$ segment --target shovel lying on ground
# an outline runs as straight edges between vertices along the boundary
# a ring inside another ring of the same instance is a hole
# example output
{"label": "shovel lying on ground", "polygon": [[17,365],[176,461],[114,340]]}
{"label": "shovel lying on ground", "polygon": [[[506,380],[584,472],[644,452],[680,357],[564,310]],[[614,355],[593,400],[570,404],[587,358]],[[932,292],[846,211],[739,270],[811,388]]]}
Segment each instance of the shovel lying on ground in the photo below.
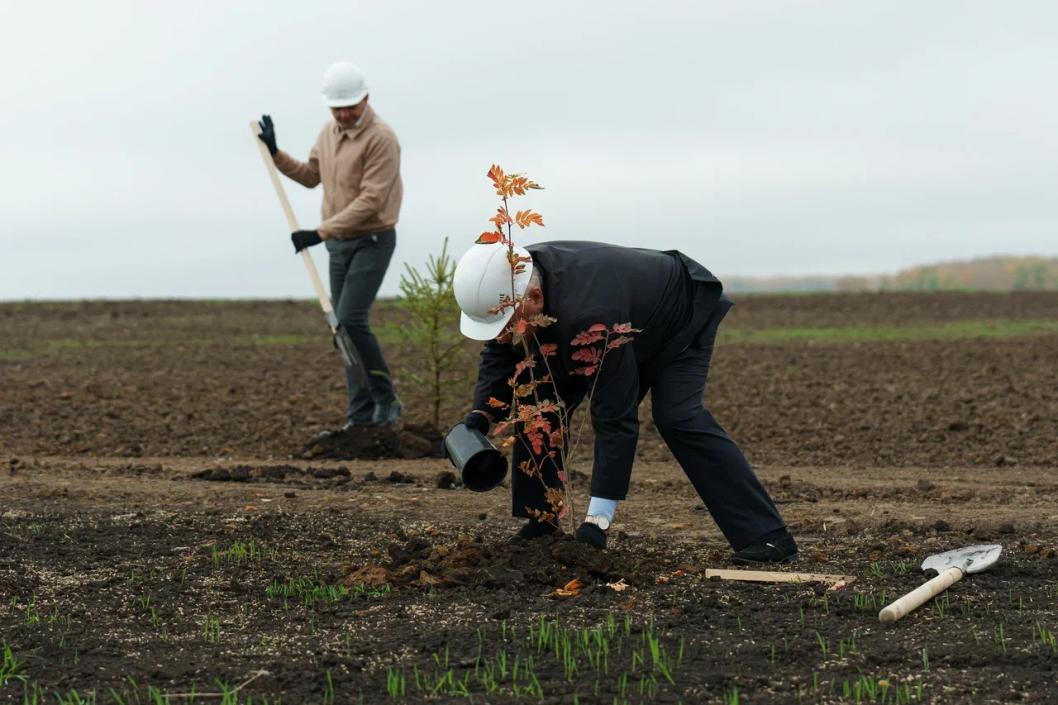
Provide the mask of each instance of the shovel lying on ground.
{"label": "shovel lying on ground", "polygon": [[[341,326],[335,314],[329,297],[324,289],[313,260],[307,248],[300,251],[328,324],[332,332],[335,346],[339,351],[344,365],[351,371],[356,382],[361,385],[365,385],[367,380],[366,371],[359,353],[348,334]],[[251,121],[250,129],[259,148],[276,192],[287,219],[291,233],[300,229],[292,210],[271,155],[266,145],[257,137],[261,131],[257,121]]]}
{"label": "shovel lying on ground", "polygon": [[975,545],[938,554],[926,558],[921,565],[922,571],[933,570],[937,571],[938,575],[914,590],[891,603],[879,612],[879,620],[883,623],[895,622],[947,589],[965,575],[980,572],[992,566],[998,559],[1002,549],[1001,545]]}

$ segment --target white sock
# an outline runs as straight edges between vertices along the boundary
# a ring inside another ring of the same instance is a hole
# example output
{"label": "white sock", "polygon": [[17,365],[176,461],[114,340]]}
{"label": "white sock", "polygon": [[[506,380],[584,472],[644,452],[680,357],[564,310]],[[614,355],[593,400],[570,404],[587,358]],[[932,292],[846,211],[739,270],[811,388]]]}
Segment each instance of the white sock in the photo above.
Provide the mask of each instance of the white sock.
{"label": "white sock", "polygon": [[618,500],[600,498],[592,496],[587,511],[587,516],[604,516],[612,523],[615,511],[618,504]]}

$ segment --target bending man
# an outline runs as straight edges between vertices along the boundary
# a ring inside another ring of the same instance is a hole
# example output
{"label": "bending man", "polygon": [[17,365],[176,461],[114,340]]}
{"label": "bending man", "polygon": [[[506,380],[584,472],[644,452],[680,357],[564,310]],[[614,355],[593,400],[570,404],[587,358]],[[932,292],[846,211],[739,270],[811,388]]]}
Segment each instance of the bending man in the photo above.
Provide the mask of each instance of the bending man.
{"label": "bending man", "polygon": [[[629,344],[609,351],[602,365],[589,412],[595,435],[589,514],[576,533],[576,538],[602,549],[618,502],[626,497],[638,438],[638,406],[649,390],[652,394],[652,415],[657,428],[735,552],[736,563],[790,562],[796,559],[797,547],[778,511],[736,444],[702,404],[717,329],[733,302],[722,295],[722,285],[707,269],[680,253],[627,248],[600,243],[567,241],[534,244],[517,252],[532,259],[523,272],[513,276],[514,296],[522,300],[516,310],[494,311],[501,296],[512,294],[511,268],[504,244],[476,245],[462,257],[455,272],[455,293],[462,312],[461,329],[467,337],[484,341],[472,411],[464,424],[486,433],[495,420],[488,404],[490,396],[509,404],[513,393],[508,382],[525,353],[513,346],[509,328],[514,320],[530,321],[540,313],[558,319],[556,324],[528,331],[527,338],[541,344],[557,344],[557,354],[549,359],[557,393],[571,410],[587,396],[589,379],[572,371],[581,364],[572,360],[572,338],[593,324],[630,324],[640,331]],[[530,539],[559,531],[554,525],[533,520],[533,510],[548,511],[544,487],[560,487],[561,457],[540,462],[544,482],[517,469],[530,456],[529,443],[514,443],[512,481],[512,514],[529,519],[514,539]]]}

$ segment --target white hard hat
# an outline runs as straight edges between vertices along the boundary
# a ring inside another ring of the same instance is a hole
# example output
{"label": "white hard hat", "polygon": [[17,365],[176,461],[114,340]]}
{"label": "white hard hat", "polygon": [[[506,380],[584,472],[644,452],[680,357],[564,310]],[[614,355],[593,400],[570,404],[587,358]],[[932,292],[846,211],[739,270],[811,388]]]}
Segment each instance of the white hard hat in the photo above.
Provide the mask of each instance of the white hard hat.
{"label": "white hard hat", "polygon": [[324,74],[322,91],[325,104],[330,107],[346,107],[355,105],[361,102],[368,93],[367,85],[362,72],[358,67],[348,62],[337,62],[328,67]]}
{"label": "white hard hat", "polygon": [[[460,258],[455,271],[453,284],[454,294],[461,311],[460,331],[466,336],[475,340],[490,340],[500,335],[514,313],[513,307],[508,307],[499,312],[489,312],[498,306],[504,296],[520,297],[526,293],[533,270],[532,260],[525,262],[524,270],[514,275],[512,293],[512,270],[508,254],[508,245],[501,243],[476,244]],[[529,252],[523,248],[514,246],[515,256],[529,258]]]}

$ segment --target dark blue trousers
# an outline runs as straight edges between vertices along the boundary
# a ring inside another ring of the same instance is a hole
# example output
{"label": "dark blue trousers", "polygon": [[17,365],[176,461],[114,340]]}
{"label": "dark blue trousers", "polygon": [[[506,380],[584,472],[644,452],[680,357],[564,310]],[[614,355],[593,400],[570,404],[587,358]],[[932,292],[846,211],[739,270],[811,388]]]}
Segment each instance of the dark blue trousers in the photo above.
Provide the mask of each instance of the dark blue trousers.
{"label": "dark blue trousers", "polygon": [[371,420],[375,405],[391,402],[395,397],[391,376],[377,339],[369,326],[369,313],[395,249],[396,231],[390,230],[346,240],[327,240],[326,245],[330,257],[329,266],[331,294],[336,316],[356,347],[367,371],[367,386],[360,386],[346,369],[346,377],[348,399],[347,418],[357,423],[365,423]]}

